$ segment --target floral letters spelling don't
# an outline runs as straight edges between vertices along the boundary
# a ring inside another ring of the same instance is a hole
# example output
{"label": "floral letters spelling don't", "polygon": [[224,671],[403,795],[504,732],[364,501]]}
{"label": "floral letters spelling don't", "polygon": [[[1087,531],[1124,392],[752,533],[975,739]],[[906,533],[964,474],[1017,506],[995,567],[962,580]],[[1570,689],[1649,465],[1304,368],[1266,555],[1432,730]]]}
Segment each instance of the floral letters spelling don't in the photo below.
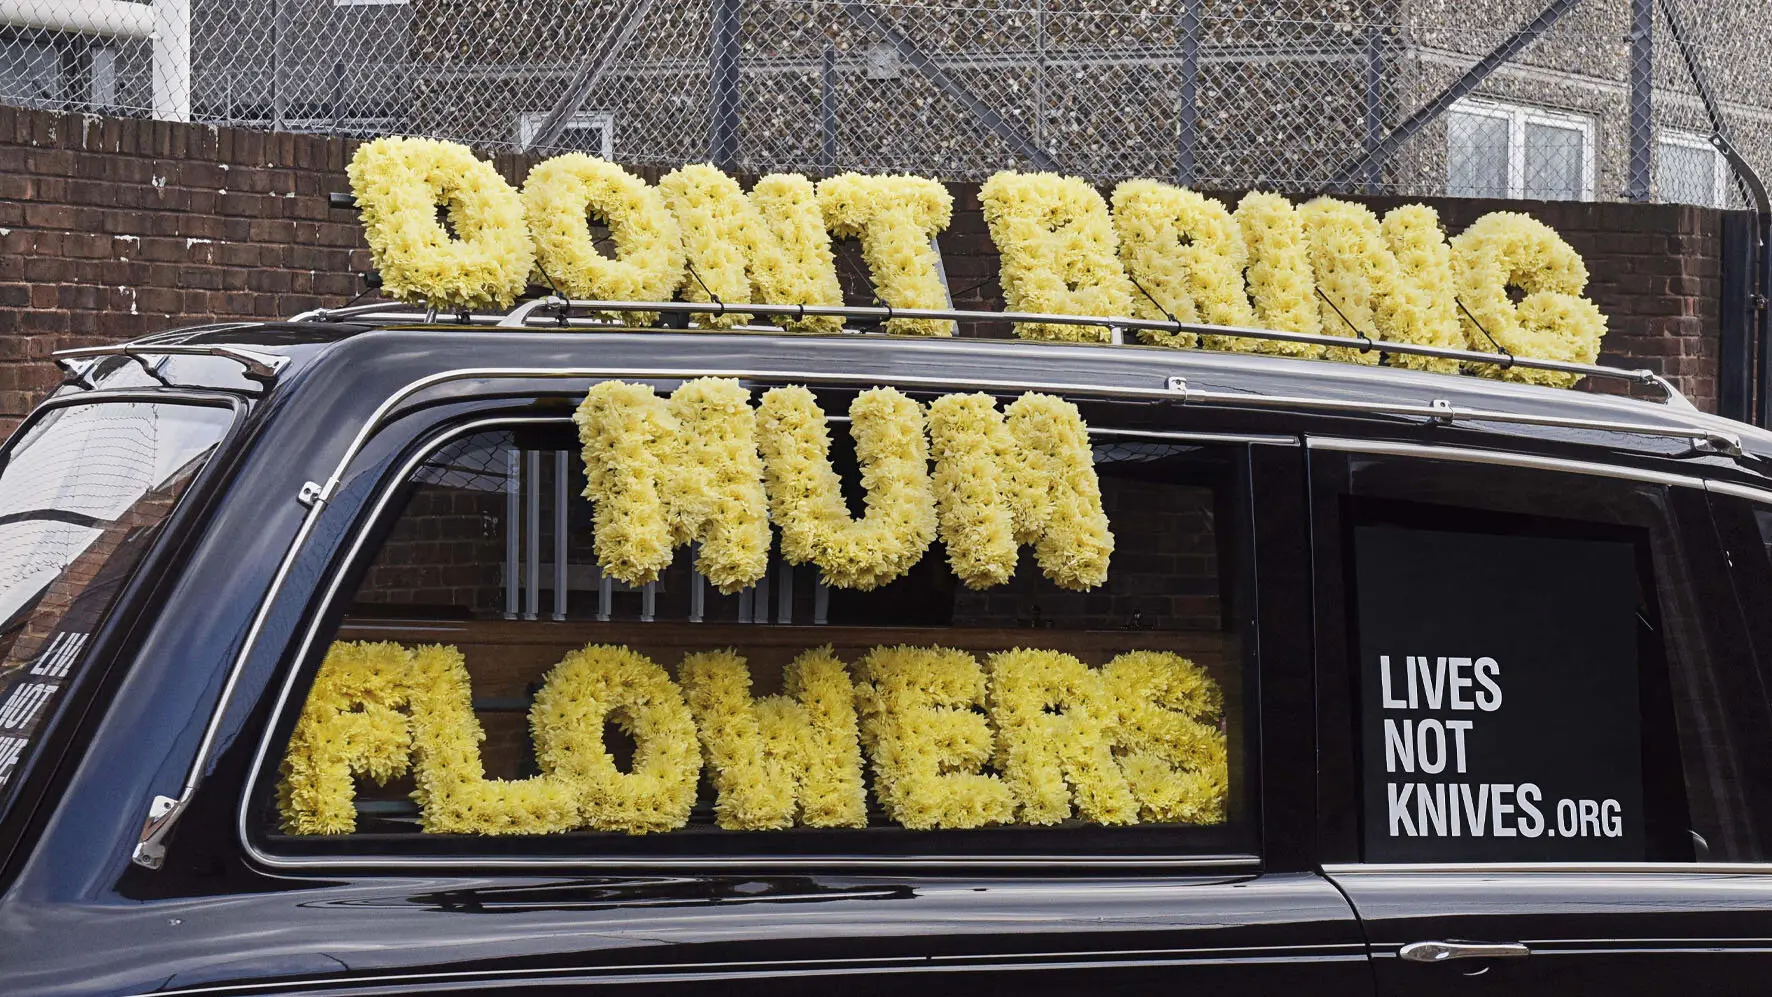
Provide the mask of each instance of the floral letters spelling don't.
{"label": "floral letters spelling don't", "polygon": [[[874,793],[889,818],[911,829],[966,828],[997,824],[1054,824],[1074,816],[1095,824],[1222,823],[1229,791],[1221,690],[1204,670],[1178,654],[1130,651],[1096,669],[1063,652],[1015,649],[985,656],[943,647],[875,647],[850,669],[828,646],[805,651],[784,668],[782,694],[755,698],[746,659],[731,650],[686,655],[676,680],[651,659],[623,646],[595,645],[570,653],[548,673],[528,716],[541,775],[522,780],[486,779],[479,746],[485,736],[472,710],[468,673],[459,650],[444,646],[407,647],[392,643],[337,643],[328,652],[287,747],[277,799],[285,832],[304,835],[341,834],[356,829],[355,775],[382,783],[411,770],[425,832],[487,835],[544,834],[581,828],[636,834],[674,830],[687,824],[704,765],[716,796],[715,821],[723,829],[867,826],[863,753],[872,764]],[[603,738],[612,720],[632,737],[636,750],[627,772],[618,767]]]}
{"label": "floral letters spelling don't", "polygon": [[1001,412],[986,394],[938,397],[928,410],[890,387],[861,391],[848,411],[866,505],[860,519],[851,517],[830,459],[826,416],[809,390],[795,386],[769,390],[753,412],[748,391],[731,379],[703,378],[685,382],[665,400],[649,386],[609,380],[593,386],[576,414],[593,513],[594,553],[604,573],[633,585],[651,583],[671,562],[677,545],[700,541],[697,569],[725,594],[754,585],[766,572],[771,519],[781,532],[781,555],[792,564],[814,564],[832,586],[868,591],[905,576],[939,534],[956,575],[975,590],[1002,584],[1015,572],[1020,544],[1031,544],[1042,573],[1060,587],[1082,591],[1104,582],[1114,542],[1103,507],[1087,428],[1074,404],[1049,395],[1025,394]]}
{"label": "floral letters spelling don't", "polygon": [[[980,187],[980,206],[1001,259],[1000,285],[1011,308],[1055,314],[1164,319],[1453,347],[1567,361],[1594,362],[1607,327],[1605,317],[1582,295],[1589,277],[1580,256],[1550,228],[1522,213],[1486,214],[1450,242],[1432,208],[1405,204],[1379,217],[1363,206],[1322,197],[1297,207],[1280,195],[1252,192],[1231,208],[1191,191],[1146,179],[1122,182],[1107,200],[1081,178],[1004,171]],[[895,309],[941,309],[950,305],[934,240],[951,222],[954,201],[941,182],[913,176],[844,174],[815,183],[793,173],[764,176],[749,191],[710,165],[685,166],[652,185],[611,163],[573,152],[533,167],[519,192],[463,146],[427,139],[383,138],[362,145],[348,168],[369,244],[388,294],[449,309],[509,305],[536,273],[575,296],[600,300],[720,299],[724,304],[841,304],[832,239],[857,239],[879,301]],[[1145,343],[1378,362],[1379,351],[1147,330]],[[1023,338],[1106,340],[1107,327],[1031,322],[1016,327]],[[1472,374],[1566,386],[1578,375],[1474,363]],[[951,321],[898,317],[888,322],[889,333],[952,336]],[[1392,363],[1453,371],[1456,361],[1395,355]],[[809,316],[787,321],[803,331],[835,331],[833,318]],[[609,226],[613,253],[606,256],[588,230],[591,221]],[[743,321],[741,312],[706,318],[714,326]]]}

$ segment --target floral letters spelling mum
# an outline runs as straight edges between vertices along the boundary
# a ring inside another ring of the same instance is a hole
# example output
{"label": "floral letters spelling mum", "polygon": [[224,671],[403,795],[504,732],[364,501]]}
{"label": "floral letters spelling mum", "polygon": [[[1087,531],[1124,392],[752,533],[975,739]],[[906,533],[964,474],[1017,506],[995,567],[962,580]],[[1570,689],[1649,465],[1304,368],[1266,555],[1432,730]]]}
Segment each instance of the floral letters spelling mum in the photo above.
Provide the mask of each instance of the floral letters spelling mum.
{"label": "floral letters spelling mum", "polygon": [[770,518],[781,531],[781,554],[791,564],[815,564],[832,586],[868,591],[905,576],[939,534],[957,578],[976,590],[1004,583],[1015,573],[1021,544],[1033,544],[1036,561],[1047,578],[1064,589],[1085,590],[1103,583],[1115,542],[1103,506],[1087,428],[1074,404],[1052,396],[1026,394],[1000,413],[990,395],[942,396],[928,411],[892,388],[875,388],[858,395],[849,412],[867,510],[858,520],[850,515],[831,459],[827,417],[804,387],[773,388],[753,413],[748,392],[733,380],[705,378],[686,382],[665,401],[649,386],[610,381],[594,386],[576,412],[595,531],[593,550],[603,572],[632,585],[653,582],[671,562],[677,545],[700,540],[697,569],[728,595],[755,583],[766,573]]}
{"label": "floral letters spelling mum", "polygon": [[[288,745],[278,801],[286,834],[345,834],[355,830],[354,773],[383,781],[412,770],[423,830],[431,834],[545,834],[580,828],[636,834],[669,831],[686,825],[704,767],[715,795],[715,823],[730,830],[868,826],[862,748],[872,765],[874,794],[889,818],[912,829],[967,828],[1009,823],[1052,824],[1076,816],[1095,824],[1223,822],[1228,785],[1220,693],[1206,672],[1178,654],[1131,651],[1096,669],[1065,653],[1020,648],[993,654],[983,666],[971,652],[941,647],[875,647],[849,671],[829,646],[803,652],[783,672],[784,694],[753,699],[746,659],[731,650],[686,655],[675,682],[658,663],[625,647],[595,645],[571,653],[548,673],[529,713],[540,776],[518,781],[485,779],[466,669],[455,648],[343,643],[331,647]],[[610,720],[631,734],[637,746],[630,772],[618,769],[602,738]]]}
{"label": "floral letters spelling mum", "polygon": [[758,436],[773,519],[782,532],[782,554],[789,562],[817,564],[829,585],[868,591],[903,576],[921,557],[936,535],[935,504],[928,473],[928,451],[921,406],[892,388],[873,388],[858,395],[849,412],[867,510],[860,519],[852,519],[841,493],[839,477],[831,466],[825,415],[808,389],[796,386],[766,391],[760,405]]}
{"label": "floral letters spelling mum", "polygon": [[766,571],[770,534],[749,392],[732,379],[702,378],[683,383],[666,403],[648,386],[608,380],[594,386],[576,412],[587,482],[583,495],[592,500],[594,529],[593,551],[603,571],[631,585],[653,582],[672,561],[675,547],[693,540],[702,541],[696,567],[721,591],[730,594],[755,583]]}

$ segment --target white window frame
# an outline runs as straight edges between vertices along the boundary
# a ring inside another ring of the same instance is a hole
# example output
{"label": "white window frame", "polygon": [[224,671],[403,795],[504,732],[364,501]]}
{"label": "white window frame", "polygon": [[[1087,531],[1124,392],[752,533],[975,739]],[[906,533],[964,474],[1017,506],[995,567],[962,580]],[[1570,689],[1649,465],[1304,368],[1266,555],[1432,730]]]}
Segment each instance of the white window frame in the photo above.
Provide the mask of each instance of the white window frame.
{"label": "white window frame", "polygon": [[[613,145],[614,113],[607,111],[581,111],[569,116],[565,126],[565,130],[597,128],[601,131],[600,157],[606,160],[613,160]],[[519,149],[527,151],[531,148],[543,122],[550,112],[544,111],[521,112],[517,120],[517,140]]]}
{"label": "white window frame", "polygon": [[1710,141],[1708,137],[1699,133],[1668,129],[1661,129],[1656,136],[1655,175],[1658,199],[1660,183],[1660,145],[1664,143],[1692,149],[1700,149],[1710,154],[1712,164],[1714,197],[1708,207],[1723,208],[1728,207],[1730,172],[1726,158]]}
{"label": "white window frame", "polygon": [[1461,99],[1453,104],[1449,110],[1457,113],[1501,119],[1508,122],[1509,145],[1507,163],[1508,197],[1518,199],[1526,198],[1525,153],[1526,126],[1531,123],[1580,131],[1582,138],[1581,184],[1578,200],[1591,202],[1595,196],[1596,150],[1596,128],[1594,119],[1585,115],[1531,106],[1486,100]]}

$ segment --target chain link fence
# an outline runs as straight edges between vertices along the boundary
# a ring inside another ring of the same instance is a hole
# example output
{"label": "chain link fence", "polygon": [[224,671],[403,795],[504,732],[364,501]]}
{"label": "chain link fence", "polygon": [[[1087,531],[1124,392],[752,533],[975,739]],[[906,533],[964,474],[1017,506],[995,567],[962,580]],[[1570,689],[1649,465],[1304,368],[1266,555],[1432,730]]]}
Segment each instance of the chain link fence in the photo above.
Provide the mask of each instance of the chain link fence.
{"label": "chain link fence", "polygon": [[736,172],[902,171],[975,180],[1003,168],[1054,169],[1108,183],[1129,177],[1159,177],[1201,188],[1572,199],[1630,199],[1744,207],[1751,195],[1739,177],[1772,169],[1771,0],[1271,0],[980,0],[972,3],[752,0],[0,0],[0,101],[28,106],[361,136],[403,132],[455,139],[489,150],[584,150],[638,166],[710,161]]}

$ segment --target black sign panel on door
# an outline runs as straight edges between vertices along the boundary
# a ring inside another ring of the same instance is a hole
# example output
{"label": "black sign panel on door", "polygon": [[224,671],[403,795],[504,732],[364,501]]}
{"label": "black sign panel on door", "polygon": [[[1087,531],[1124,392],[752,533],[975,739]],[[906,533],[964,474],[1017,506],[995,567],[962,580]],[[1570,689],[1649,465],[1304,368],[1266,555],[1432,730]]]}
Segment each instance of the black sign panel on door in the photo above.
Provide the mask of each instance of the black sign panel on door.
{"label": "black sign panel on door", "polygon": [[1368,862],[1616,861],[1645,859],[1637,636],[1640,597],[1635,547],[1620,541],[1496,535],[1371,525],[1355,527],[1365,855]]}

